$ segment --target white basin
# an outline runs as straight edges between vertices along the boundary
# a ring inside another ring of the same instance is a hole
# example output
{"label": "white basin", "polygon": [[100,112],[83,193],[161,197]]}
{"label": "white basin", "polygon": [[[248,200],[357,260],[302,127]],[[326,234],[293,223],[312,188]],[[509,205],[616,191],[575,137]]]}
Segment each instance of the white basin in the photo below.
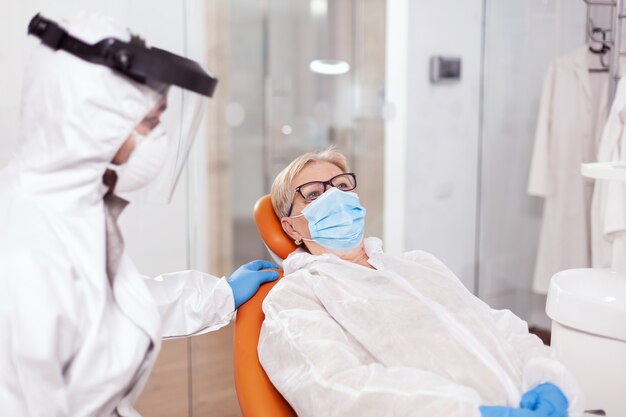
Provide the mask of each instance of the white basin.
{"label": "white basin", "polygon": [[557,273],[551,279],[545,311],[552,320],[552,340],[551,344],[557,358],[563,362],[576,378],[584,394],[586,409],[604,409],[609,417],[626,417],[626,397],[623,392],[626,382],[626,274],[603,269],[573,269]]}
{"label": "white basin", "polygon": [[557,273],[551,279],[546,308],[546,312],[550,318],[564,325],[591,333],[626,341],[626,274],[603,269],[572,269]]}

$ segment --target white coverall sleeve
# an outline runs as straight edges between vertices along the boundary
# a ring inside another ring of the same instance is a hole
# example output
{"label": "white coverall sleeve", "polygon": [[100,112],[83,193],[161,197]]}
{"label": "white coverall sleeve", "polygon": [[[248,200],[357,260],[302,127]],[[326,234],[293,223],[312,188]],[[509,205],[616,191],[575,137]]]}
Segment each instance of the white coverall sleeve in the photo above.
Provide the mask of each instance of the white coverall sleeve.
{"label": "white coverall sleeve", "polygon": [[74,289],[71,268],[51,263],[44,267],[45,260],[32,254],[19,254],[10,258],[0,258],[0,288],[0,333],[2,337],[0,344],[0,409],[3,416],[70,417],[70,400],[63,373],[65,365],[70,361],[77,348],[77,319],[80,313],[76,310]]}
{"label": "white coverall sleeve", "polygon": [[560,361],[554,359],[552,350],[547,346],[536,336],[528,332],[528,324],[509,310],[501,310],[489,309],[498,327],[506,337],[517,352],[524,365],[523,376],[523,389],[526,391],[544,382],[550,382],[557,386],[564,392],[570,403],[568,411],[570,416],[578,416],[583,414],[581,392],[574,378]]}
{"label": "white coverall sleeve", "polygon": [[145,282],[155,301],[162,318],[162,334],[164,338],[204,334],[218,329],[227,325],[232,319],[235,308],[232,290],[225,278],[218,279],[212,275],[193,270],[164,274],[151,279],[146,277]]}
{"label": "white coverall sleeve", "polygon": [[[285,278],[268,296],[263,306],[266,316],[262,328],[258,348],[259,358],[271,381],[292,406],[299,417],[368,416],[400,416],[429,417],[436,416],[479,417],[480,396],[474,390],[461,386],[435,374],[408,367],[387,367],[378,363],[352,339],[332,317],[312,294],[308,294],[299,287],[285,285],[290,278],[300,280],[309,272],[301,270]],[[294,307],[283,308],[285,300]],[[274,302],[273,298],[278,292],[280,301]]]}
{"label": "white coverall sleeve", "polygon": [[[551,382],[563,390],[570,403],[569,412],[570,416],[582,415],[581,392],[575,380],[563,364],[553,358],[551,349],[547,346],[535,335],[529,333],[527,323],[509,310],[498,310],[490,308],[486,303],[476,297],[476,301],[483,305],[495,322],[496,326],[513,347],[524,365],[523,376],[523,388],[524,392],[543,382]],[[449,268],[433,255],[422,251],[414,251],[403,254],[405,258],[425,264],[446,274],[453,274]]]}
{"label": "white coverall sleeve", "polygon": [[544,197],[548,196],[550,187],[549,160],[550,141],[551,131],[551,122],[554,75],[555,71],[554,64],[550,64],[543,83],[542,93],[539,110],[535,135],[535,140],[530,169],[529,179],[527,193],[534,196]]}

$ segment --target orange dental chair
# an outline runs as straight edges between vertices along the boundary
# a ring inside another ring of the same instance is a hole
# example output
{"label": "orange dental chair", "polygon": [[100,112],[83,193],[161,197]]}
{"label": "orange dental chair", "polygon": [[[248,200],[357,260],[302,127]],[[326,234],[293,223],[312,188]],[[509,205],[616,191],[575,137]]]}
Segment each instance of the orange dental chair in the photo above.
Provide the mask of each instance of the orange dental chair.
{"label": "orange dental chair", "polygon": [[[280,276],[278,280],[270,283],[263,284],[255,295],[238,309],[235,325],[234,346],[234,358],[235,382],[238,399],[243,417],[296,417],[296,414],[287,402],[276,389],[268,378],[259,361],[257,349],[261,326],[264,319],[264,314],[262,310],[262,303],[269,291],[282,277],[282,271],[279,270]],[[265,195],[258,200],[254,208],[254,219],[258,230],[266,246],[277,256],[284,259],[298,247],[293,242],[283,231],[279,220],[274,212],[269,195]]]}

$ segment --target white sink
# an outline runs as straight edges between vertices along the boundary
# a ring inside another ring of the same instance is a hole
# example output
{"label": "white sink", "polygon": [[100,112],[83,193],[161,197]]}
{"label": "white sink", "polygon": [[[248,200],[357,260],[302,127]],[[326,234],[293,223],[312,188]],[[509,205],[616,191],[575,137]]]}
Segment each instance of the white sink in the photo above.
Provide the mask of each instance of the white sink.
{"label": "white sink", "polygon": [[626,274],[604,269],[573,269],[560,272],[553,276],[550,285],[546,308],[546,312],[550,318],[564,325],[591,333],[626,341]]}
{"label": "white sink", "polygon": [[607,417],[624,417],[626,408],[626,397],[623,392],[626,382],[626,274],[600,269],[573,269],[560,272],[554,275],[551,280],[547,299],[546,312],[552,320],[552,348],[557,359],[564,363],[576,378],[585,398],[585,409],[605,409]]}

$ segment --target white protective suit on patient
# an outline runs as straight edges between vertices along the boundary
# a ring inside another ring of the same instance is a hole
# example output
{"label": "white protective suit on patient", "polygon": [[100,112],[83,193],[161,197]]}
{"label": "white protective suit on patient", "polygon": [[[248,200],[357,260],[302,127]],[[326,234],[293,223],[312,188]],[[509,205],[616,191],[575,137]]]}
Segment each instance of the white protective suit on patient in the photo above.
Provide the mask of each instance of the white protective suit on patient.
{"label": "white protective suit on patient", "polygon": [[383,254],[380,239],[370,238],[364,242],[372,269],[344,261],[333,255],[314,256],[302,251],[295,252],[284,261],[285,277],[272,289],[262,305],[265,316],[258,347],[260,360],[270,379],[300,417],[369,416],[480,417],[479,405],[505,405],[518,407],[522,393],[542,382],[552,382],[561,388],[570,401],[570,416],[581,415],[581,402],[576,385],[562,365],[551,357],[549,349],[535,336],[528,333],[526,323],[507,310],[494,310],[470,293],[445,265],[429,254],[421,251],[410,252],[399,257]]}
{"label": "white protective suit on patient", "polygon": [[[90,64],[64,52],[56,52],[39,45],[25,72],[19,147],[9,165],[0,171],[0,417],[138,416],[132,406],[142,390],[157,357],[162,337],[185,335],[217,329],[229,323],[234,309],[233,293],[226,280],[195,271],[180,272],[149,279],[142,277],[129,257],[122,253],[115,277],[106,276],[107,258],[103,174],[110,160],[133,129],[156,104],[159,96],[147,87],[134,83],[103,66]],[[111,35],[127,41],[130,37],[125,28],[103,18],[79,14],[65,22],[66,27],[90,43]]]}

